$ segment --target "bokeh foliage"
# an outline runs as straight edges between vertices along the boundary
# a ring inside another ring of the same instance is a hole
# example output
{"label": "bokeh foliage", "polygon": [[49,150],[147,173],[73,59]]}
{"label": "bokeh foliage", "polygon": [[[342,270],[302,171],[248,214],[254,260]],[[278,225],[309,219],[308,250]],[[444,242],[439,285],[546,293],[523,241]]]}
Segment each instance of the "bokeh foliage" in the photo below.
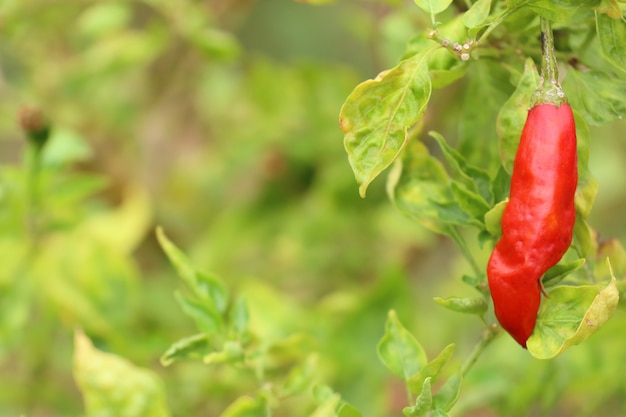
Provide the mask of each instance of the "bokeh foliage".
{"label": "bokeh foliage", "polygon": [[[449,380],[481,330],[476,321],[441,308],[431,298],[468,292],[459,278],[472,270],[449,242],[402,217],[387,200],[382,182],[371,183],[366,200],[360,199],[341,141],[338,114],[344,100],[357,83],[397,64],[410,38],[424,30],[431,16],[407,1],[294,2],[279,0],[152,0],[86,1],[6,0],[0,3],[0,316],[0,416],[95,415],[100,404],[121,389],[119,407],[132,415],[217,416],[260,415],[270,405],[274,416],[355,415],[350,404],[367,416],[401,415],[407,399],[403,388],[378,359],[377,352],[390,308],[421,341],[430,359],[443,350],[451,356],[443,380]],[[565,415],[620,414],[626,381],[618,365],[624,361],[624,319],[620,312],[596,336],[552,362],[535,361],[504,338],[495,341],[464,382],[464,393],[454,410],[458,416],[480,410],[488,415],[540,415],[548,410]],[[246,302],[251,352],[263,352],[266,372],[213,360],[158,361],[181,338],[201,349],[205,339],[185,339],[212,324],[187,318],[194,305],[155,238],[157,224],[189,257],[194,269],[221,282],[230,305]],[[425,132],[434,127],[478,162],[496,136],[496,122],[477,139],[473,133],[495,118],[523,71],[523,60],[511,75],[486,60],[466,69],[475,76],[455,82],[454,74],[443,74],[446,86],[425,112]],[[590,218],[599,231],[624,240],[626,228],[621,212],[625,199],[623,121],[607,126],[591,126],[590,167],[601,188]],[[40,107],[52,126],[37,170],[16,117],[24,106]],[[583,75],[584,80],[570,79],[573,103],[604,80]],[[474,105],[476,91],[488,92],[489,101]],[[602,122],[596,108],[586,109],[586,117]],[[618,114],[623,101],[616,92],[611,104]],[[441,152],[435,140],[426,143],[433,153]],[[520,40],[532,38],[519,23]],[[278,398],[266,385],[283,388]],[[486,247],[470,249],[486,258]],[[155,410],[140,407],[147,398]],[[454,355],[445,346],[457,343]]]}

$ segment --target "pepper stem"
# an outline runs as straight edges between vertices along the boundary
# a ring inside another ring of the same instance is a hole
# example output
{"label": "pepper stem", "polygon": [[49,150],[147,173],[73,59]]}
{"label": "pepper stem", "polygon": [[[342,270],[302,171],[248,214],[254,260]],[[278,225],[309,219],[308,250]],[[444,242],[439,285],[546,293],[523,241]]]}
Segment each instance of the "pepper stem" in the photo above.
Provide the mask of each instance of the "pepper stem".
{"label": "pepper stem", "polygon": [[551,104],[559,106],[567,102],[567,100],[559,82],[558,71],[558,65],[555,54],[554,45],[554,38],[550,21],[540,16],[542,38],[541,36],[542,44],[541,77],[539,85],[532,99],[532,106],[543,104]]}

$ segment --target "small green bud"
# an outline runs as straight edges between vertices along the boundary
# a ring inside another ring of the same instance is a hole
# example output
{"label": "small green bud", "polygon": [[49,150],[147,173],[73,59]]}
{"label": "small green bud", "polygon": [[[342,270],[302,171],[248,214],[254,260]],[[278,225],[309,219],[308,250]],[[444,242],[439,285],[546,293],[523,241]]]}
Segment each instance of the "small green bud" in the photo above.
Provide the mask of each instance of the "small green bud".
{"label": "small green bud", "polygon": [[19,117],[19,121],[20,125],[26,134],[29,141],[32,145],[39,149],[44,147],[50,135],[50,125],[39,108],[25,107],[20,110]]}

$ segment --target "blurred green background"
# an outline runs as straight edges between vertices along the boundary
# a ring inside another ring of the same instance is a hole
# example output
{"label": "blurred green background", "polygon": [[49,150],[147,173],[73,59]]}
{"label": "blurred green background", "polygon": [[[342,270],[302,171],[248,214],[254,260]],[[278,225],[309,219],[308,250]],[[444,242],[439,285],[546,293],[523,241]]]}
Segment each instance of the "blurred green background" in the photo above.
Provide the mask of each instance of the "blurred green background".
{"label": "blurred green background", "polygon": [[[83,402],[72,378],[72,332],[83,327],[98,346],[157,372],[164,380],[173,416],[217,416],[237,397],[254,388],[254,380],[228,369],[189,361],[164,367],[157,361],[171,343],[194,332],[193,323],[183,315],[172,294],[179,282],[154,239],[157,224],[188,253],[198,269],[217,273],[232,291],[247,294],[256,331],[276,341],[292,334],[307,334],[306,351],[319,352],[321,377],[366,416],[398,416],[406,402],[403,384],[388,373],[376,358],[376,344],[383,332],[387,311],[393,308],[433,356],[451,342],[457,343],[456,363],[460,363],[480,334],[481,322],[437,307],[433,296],[474,295],[459,279],[469,269],[452,243],[400,217],[386,197],[383,180],[377,180],[361,200],[342,145],[337,116],[345,97],[360,82],[395,64],[409,38],[425,29],[427,18],[409,1],[370,1],[344,0],[317,5],[285,0],[156,0],[96,1],[74,0],[3,0],[0,4],[0,271],[0,416],[83,416]],[[570,415],[600,412],[624,412],[625,376],[620,364],[626,359],[622,341],[613,335],[626,333],[622,312],[586,344],[548,363],[534,360],[507,338],[498,338],[471,373],[455,416],[517,415]],[[623,123],[592,129],[591,170],[601,185],[590,223],[604,235],[626,238]],[[27,251],[29,236],[23,159],[25,140],[16,119],[24,105],[42,108],[53,128],[42,166],[41,210],[46,233],[32,254]],[[465,85],[460,81],[440,92],[427,111],[427,124],[454,141],[458,126],[454,120]],[[307,408],[295,403],[275,415],[306,415]],[[486,258],[486,249],[474,248]]]}

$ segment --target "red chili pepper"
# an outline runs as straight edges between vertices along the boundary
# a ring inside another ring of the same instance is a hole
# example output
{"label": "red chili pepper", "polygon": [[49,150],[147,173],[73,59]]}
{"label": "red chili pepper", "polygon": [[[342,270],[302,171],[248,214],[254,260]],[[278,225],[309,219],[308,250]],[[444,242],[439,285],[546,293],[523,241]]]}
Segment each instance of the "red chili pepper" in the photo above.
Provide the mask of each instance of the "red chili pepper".
{"label": "red chili pepper", "polygon": [[509,200],[502,217],[502,236],[490,257],[487,269],[488,280],[496,316],[501,325],[523,347],[533,331],[540,302],[541,276],[559,261],[571,244],[575,215],[574,198],[578,180],[575,124],[571,108],[567,103],[560,106],[550,104],[538,104],[529,111],[516,154],[512,175]]}

